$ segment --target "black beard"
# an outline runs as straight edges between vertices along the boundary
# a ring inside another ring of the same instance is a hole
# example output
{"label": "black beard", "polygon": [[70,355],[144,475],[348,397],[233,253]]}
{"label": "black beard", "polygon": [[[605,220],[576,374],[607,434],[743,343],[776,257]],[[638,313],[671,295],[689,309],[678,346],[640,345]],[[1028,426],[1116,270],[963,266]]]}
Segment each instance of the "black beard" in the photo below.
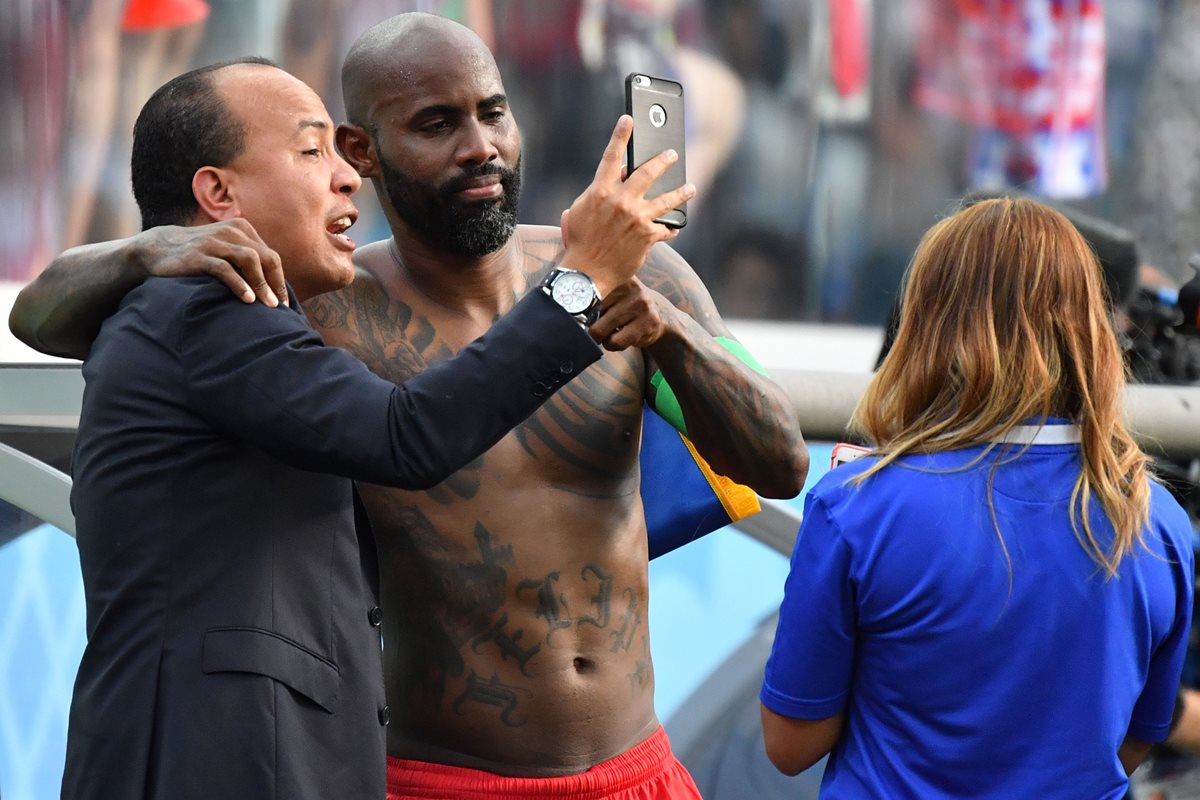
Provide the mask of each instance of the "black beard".
{"label": "black beard", "polygon": [[[419,183],[380,159],[380,165],[383,187],[392,206],[399,217],[429,243],[458,254],[477,257],[496,251],[509,241],[515,231],[521,183],[521,161],[512,169],[489,163],[465,168],[460,175],[437,186]],[[487,175],[499,175],[504,196],[498,201],[467,203],[457,201],[455,195],[469,186],[470,180]]]}

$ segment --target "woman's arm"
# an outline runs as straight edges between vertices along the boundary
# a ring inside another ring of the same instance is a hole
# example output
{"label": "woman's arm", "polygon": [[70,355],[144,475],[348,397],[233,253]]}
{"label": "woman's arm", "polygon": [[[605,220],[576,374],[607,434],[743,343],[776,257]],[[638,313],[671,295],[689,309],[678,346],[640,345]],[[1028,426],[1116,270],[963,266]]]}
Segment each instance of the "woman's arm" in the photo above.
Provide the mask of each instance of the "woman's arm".
{"label": "woman's arm", "polygon": [[844,713],[818,720],[793,719],[779,714],[760,704],[765,747],[768,757],[777,769],[788,776],[794,776],[810,767],[831,751],[841,734],[844,720]]}
{"label": "woman's arm", "polygon": [[1127,736],[1118,750],[1118,756],[1127,775],[1132,775],[1147,755],[1152,745],[1148,743],[1132,737]]}

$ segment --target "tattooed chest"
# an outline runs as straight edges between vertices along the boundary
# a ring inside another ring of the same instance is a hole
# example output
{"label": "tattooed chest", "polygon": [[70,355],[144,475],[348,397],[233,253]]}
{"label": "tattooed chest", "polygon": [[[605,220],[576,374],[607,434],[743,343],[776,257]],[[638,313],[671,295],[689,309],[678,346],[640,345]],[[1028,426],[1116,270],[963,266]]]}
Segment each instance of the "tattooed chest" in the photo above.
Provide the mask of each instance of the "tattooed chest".
{"label": "tattooed chest", "polygon": [[[525,462],[519,468],[524,474],[544,479],[551,476],[567,485],[593,482],[622,484],[631,477],[638,451],[644,390],[638,353],[611,353],[555,393],[540,408],[515,428],[511,436]],[[454,357],[455,352],[431,332],[415,340],[399,340],[382,349],[359,342],[348,348],[378,375],[397,384],[410,380],[432,364]],[[489,464],[490,469],[513,468],[514,460],[505,458],[506,467]],[[480,413],[486,413],[487,398],[480,397]],[[593,490],[583,488],[584,493],[608,491],[600,485]]]}
{"label": "tattooed chest", "polygon": [[[513,432],[513,436],[522,454],[539,476],[587,494],[606,494],[605,486],[618,493],[634,475],[640,439],[642,400],[640,395],[614,387],[602,368],[593,367],[562,388]],[[589,491],[588,484],[595,484],[594,491]]]}

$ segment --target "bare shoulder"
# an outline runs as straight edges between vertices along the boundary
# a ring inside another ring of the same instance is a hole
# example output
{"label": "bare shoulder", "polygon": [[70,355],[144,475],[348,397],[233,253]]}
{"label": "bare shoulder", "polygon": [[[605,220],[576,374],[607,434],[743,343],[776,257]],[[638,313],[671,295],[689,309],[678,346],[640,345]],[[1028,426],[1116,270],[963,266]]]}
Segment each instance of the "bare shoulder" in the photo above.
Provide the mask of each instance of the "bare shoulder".
{"label": "bare shoulder", "polygon": [[517,235],[524,262],[524,272],[534,278],[541,276],[560,261],[565,250],[562,239],[561,230],[558,226],[536,225],[520,225],[517,229]]}
{"label": "bare shoulder", "polygon": [[382,287],[374,275],[361,267],[357,267],[354,281],[343,289],[325,293],[309,299],[303,305],[309,320],[325,339],[328,344],[344,344],[355,336],[358,315],[365,302],[386,302],[386,296]]}
{"label": "bare shoulder", "polygon": [[543,251],[547,253],[560,253],[564,250],[563,246],[561,230],[558,226],[522,224],[518,226],[517,233],[524,248]]}
{"label": "bare shoulder", "polygon": [[359,337],[359,329],[363,314],[372,309],[380,310],[388,304],[387,291],[380,277],[391,261],[387,240],[359,247],[354,256],[355,278],[349,285],[339,290],[319,295],[305,302],[304,309],[314,327],[322,334],[327,343],[346,346]]}
{"label": "bare shoulder", "polygon": [[305,304],[305,311],[327,344],[346,348],[383,378],[399,383],[424,370],[428,364],[451,356],[454,352],[440,336],[430,320],[415,311],[400,289],[389,240],[361,247],[355,254],[356,275],[351,284],[343,289],[314,298]]}
{"label": "bare shoulder", "polygon": [[693,318],[712,335],[729,335],[728,329],[721,317],[706,286],[687,261],[666,243],[654,244],[637,277],[647,286],[661,294],[673,305]]}

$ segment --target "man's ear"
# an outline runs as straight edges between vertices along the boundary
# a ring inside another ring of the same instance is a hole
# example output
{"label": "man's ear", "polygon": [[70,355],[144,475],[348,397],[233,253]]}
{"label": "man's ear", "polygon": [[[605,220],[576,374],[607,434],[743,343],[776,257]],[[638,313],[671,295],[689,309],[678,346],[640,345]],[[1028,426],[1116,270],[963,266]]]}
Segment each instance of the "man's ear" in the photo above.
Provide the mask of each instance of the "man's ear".
{"label": "man's ear", "polygon": [[379,176],[378,159],[372,138],[364,128],[347,123],[342,123],[337,126],[335,134],[336,145],[346,160],[364,179]]}
{"label": "man's ear", "polygon": [[241,209],[234,195],[229,173],[223,168],[206,166],[196,171],[192,181],[192,191],[201,211],[216,222],[241,216]]}

